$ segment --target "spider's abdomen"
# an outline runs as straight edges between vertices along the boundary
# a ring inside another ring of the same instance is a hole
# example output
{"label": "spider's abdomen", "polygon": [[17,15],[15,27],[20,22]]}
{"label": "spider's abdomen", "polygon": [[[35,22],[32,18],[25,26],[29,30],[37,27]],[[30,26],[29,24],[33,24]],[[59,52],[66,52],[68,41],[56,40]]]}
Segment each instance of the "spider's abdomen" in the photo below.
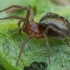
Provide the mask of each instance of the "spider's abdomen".
{"label": "spider's abdomen", "polygon": [[[70,27],[70,22],[68,22],[68,20],[63,17],[53,13],[48,13],[40,20],[39,24],[40,22],[40,26],[43,28],[43,32],[45,30],[47,26],[52,26],[57,29],[61,31],[67,35],[70,36],[70,31],[69,33]],[[50,29],[48,33],[49,36],[52,36],[57,37],[61,35],[57,33]]]}

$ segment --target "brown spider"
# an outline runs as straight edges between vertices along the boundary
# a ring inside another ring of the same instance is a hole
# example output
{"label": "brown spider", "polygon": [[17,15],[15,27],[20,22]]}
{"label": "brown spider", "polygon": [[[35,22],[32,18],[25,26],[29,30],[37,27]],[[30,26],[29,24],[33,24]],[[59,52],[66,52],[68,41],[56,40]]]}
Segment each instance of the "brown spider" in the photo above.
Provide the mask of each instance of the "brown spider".
{"label": "brown spider", "polygon": [[21,31],[23,31],[28,34],[28,36],[25,40],[20,50],[20,52],[17,60],[16,65],[18,65],[19,60],[23,51],[24,47],[29,39],[33,38],[34,37],[39,38],[37,39],[42,38],[44,38],[46,42],[46,44],[48,56],[49,64],[50,62],[50,47],[48,41],[48,36],[59,38],[65,38],[66,41],[69,47],[70,47],[67,37],[68,36],[70,36],[70,31],[69,33],[70,27],[70,22],[66,19],[65,18],[54,13],[50,13],[50,12],[44,15],[42,19],[41,19],[39,23],[35,22],[34,21],[34,12],[31,6],[26,7],[17,5],[13,5],[5,9],[0,11],[0,12],[5,11],[9,9],[14,7],[15,8],[19,8],[23,10],[27,10],[27,13],[25,18],[17,16],[11,16],[4,18],[0,18],[0,20],[12,18],[15,18],[21,20],[18,22],[18,26],[20,26],[20,23],[23,22],[25,23],[23,25],[21,29],[20,27],[19,33],[20,35]]}

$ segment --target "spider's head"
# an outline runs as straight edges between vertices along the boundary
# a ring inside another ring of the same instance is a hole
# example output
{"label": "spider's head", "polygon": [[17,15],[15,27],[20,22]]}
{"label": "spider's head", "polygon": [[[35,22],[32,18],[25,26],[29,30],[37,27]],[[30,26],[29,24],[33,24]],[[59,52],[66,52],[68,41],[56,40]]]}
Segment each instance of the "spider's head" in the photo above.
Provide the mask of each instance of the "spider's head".
{"label": "spider's head", "polygon": [[21,32],[22,31],[28,34],[29,35],[31,35],[35,37],[39,37],[37,36],[42,33],[42,30],[37,22],[24,21],[24,23],[20,30],[19,31],[20,34]]}

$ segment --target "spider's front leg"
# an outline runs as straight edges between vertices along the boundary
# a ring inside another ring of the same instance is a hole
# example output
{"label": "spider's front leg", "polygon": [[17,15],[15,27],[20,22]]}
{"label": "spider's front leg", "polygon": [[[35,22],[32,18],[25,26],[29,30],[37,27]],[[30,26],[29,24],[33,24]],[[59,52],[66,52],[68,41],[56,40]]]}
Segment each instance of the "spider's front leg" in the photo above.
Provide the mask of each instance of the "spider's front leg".
{"label": "spider's front leg", "polygon": [[28,41],[29,40],[34,36],[28,36],[24,41],[20,50],[16,63],[16,67],[17,66],[21,56],[25,46]]}
{"label": "spider's front leg", "polygon": [[29,21],[29,17],[31,22],[32,21],[34,21],[34,12],[31,6],[26,7],[18,5],[13,5],[9,7],[2,10],[0,10],[0,12],[4,11],[8,11],[6,10],[13,8],[18,8],[22,10],[27,10],[26,19],[28,19]]}
{"label": "spider's front leg", "polygon": [[20,24],[23,20],[23,22],[27,21],[26,18],[21,17],[17,16],[8,16],[10,17],[0,18],[0,20],[3,20],[13,18],[21,20],[18,22],[18,26],[20,27]]}
{"label": "spider's front leg", "polygon": [[29,19],[30,15],[30,9],[27,7],[22,6],[18,5],[13,5],[9,7],[2,10],[0,10],[0,12],[5,11],[12,8],[18,8],[22,10],[27,10],[26,20],[27,19]]}
{"label": "spider's front leg", "polygon": [[[30,22],[34,22],[34,12],[31,6],[26,7],[18,5],[13,5],[3,10],[0,10],[0,12],[5,11],[12,8],[18,8],[22,10],[27,10],[27,13],[25,18],[26,20],[30,20]],[[24,18],[23,17],[15,16],[8,16],[10,17],[0,18],[0,20],[2,20],[12,18],[22,19],[18,22],[18,26],[20,26],[20,24],[23,20],[24,23]]]}

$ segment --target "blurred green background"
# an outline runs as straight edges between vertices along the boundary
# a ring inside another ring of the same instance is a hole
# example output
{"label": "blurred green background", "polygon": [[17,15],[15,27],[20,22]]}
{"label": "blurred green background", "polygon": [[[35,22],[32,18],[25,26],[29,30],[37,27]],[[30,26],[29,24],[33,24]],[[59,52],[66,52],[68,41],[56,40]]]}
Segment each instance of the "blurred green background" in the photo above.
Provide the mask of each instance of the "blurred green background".
{"label": "blurred green background", "polygon": [[[10,20],[1,20],[0,23],[0,70],[23,70],[24,65],[25,66],[29,66],[33,61],[43,61],[47,63],[48,63],[48,68],[45,70],[70,70],[70,48],[68,48],[67,43],[66,45],[65,40],[61,41],[63,40],[57,40],[49,38],[49,40],[51,48],[50,47],[51,51],[51,63],[52,61],[51,65],[49,65],[47,56],[46,55],[47,50],[45,50],[46,48],[44,42],[44,40],[33,39],[28,42],[26,46],[23,54],[20,61],[18,66],[16,67],[15,65],[19,51],[22,44],[24,40],[27,36],[24,32],[21,36],[17,34],[19,29],[17,25],[18,20],[14,19],[13,20],[9,19]],[[56,0],[0,0],[0,10],[4,9],[12,5],[17,5],[26,6],[30,5],[32,6],[35,13],[35,21],[38,22],[42,18],[45,13],[50,12],[56,13],[62,16],[63,16],[69,20],[70,20],[70,0],[58,0],[60,1]],[[21,10],[17,10],[9,11],[10,10],[2,12],[0,14],[0,18],[1,18],[13,15],[24,16],[25,14],[25,12]]]}

